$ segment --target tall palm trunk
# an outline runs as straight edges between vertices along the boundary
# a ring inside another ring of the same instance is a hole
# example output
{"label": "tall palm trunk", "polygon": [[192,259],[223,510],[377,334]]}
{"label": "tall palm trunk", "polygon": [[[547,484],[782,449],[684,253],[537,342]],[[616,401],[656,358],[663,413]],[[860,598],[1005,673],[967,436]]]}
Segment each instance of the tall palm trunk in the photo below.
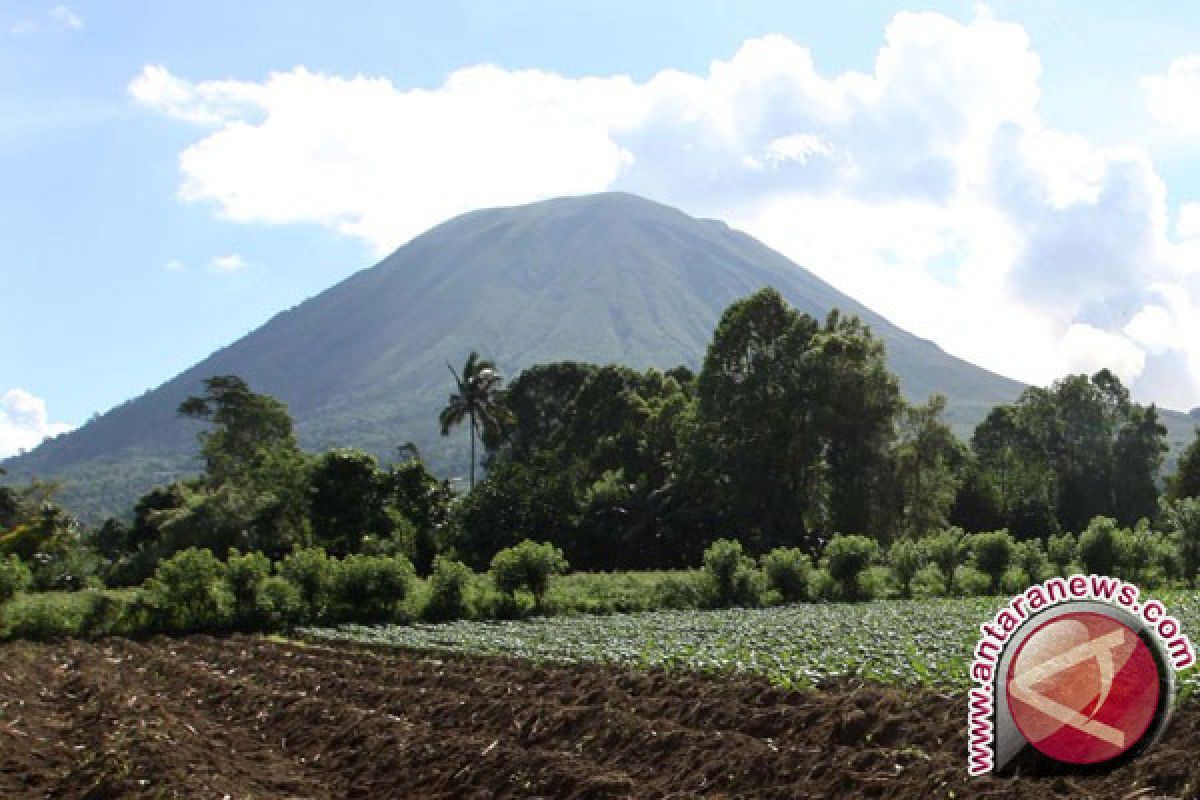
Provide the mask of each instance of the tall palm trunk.
{"label": "tall palm trunk", "polygon": [[471,461],[470,466],[470,481],[469,488],[473,491],[475,484],[476,454],[475,446],[477,431],[475,414],[473,411],[469,413],[470,419],[470,457]]}

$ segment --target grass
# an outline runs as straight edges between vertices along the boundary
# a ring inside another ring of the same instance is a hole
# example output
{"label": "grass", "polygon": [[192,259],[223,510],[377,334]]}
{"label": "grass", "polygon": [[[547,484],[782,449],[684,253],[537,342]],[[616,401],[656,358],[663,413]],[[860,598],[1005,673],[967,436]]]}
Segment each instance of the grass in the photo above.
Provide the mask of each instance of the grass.
{"label": "grass", "polygon": [[145,625],[134,610],[142,593],[142,589],[92,589],[70,592],[22,593],[0,607],[0,639],[18,638],[42,640],[79,635],[85,632],[89,635],[117,634],[126,635],[138,632]]}

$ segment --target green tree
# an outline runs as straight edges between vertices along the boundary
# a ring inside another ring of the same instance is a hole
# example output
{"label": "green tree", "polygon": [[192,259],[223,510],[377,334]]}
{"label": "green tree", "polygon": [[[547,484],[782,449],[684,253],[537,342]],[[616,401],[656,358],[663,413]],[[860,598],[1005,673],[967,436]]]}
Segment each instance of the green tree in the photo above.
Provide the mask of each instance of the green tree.
{"label": "green tree", "polygon": [[1185,498],[1200,497],[1200,426],[1195,430],[1195,437],[1182,453],[1179,459],[1175,473],[1168,478],[1167,485],[1168,499],[1175,500]]}
{"label": "green tree", "polygon": [[510,462],[501,462],[494,467],[472,492],[464,497],[454,508],[451,526],[454,531],[453,546],[456,556],[476,569],[484,569],[499,550],[512,546],[531,535],[537,535],[554,544],[572,549],[575,543],[574,531],[578,514],[578,507],[568,476],[558,472]]}
{"label": "green tree", "polygon": [[879,483],[886,466],[886,445],[900,400],[894,377],[886,371],[881,345],[859,321],[831,313],[824,326],[789,307],[775,289],[766,289],[732,304],[720,320],[697,381],[695,414],[680,416],[683,494],[693,505],[694,543],[721,528],[739,530],[752,551],[764,551],[777,546],[800,546],[814,554],[839,523],[873,516],[881,498]]}
{"label": "green tree", "polygon": [[476,451],[476,441],[482,435],[495,439],[499,438],[501,430],[511,416],[500,400],[502,377],[492,361],[480,358],[477,352],[472,351],[465,362],[461,374],[451,365],[447,365],[455,380],[456,390],[449,398],[447,405],[439,415],[442,436],[449,435],[451,429],[465,421],[469,421],[470,461],[470,489],[475,487]]}
{"label": "green tree", "polygon": [[292,430],[292,422],[285,405],[271,396],[253,393],[242,379],[233,375],[219,375],[204,380],[205,391],[202,395],[189,397],[180,404],[178,411],[180,415],[210,423],[213,428],[199,433],[209,486],[215,487],[232,480],[241,480],[258,469],[273,449],[297,450]]}
{"label": "green tree", "polygon": [[942,418],[947,403],[943,395],[933,395],[925,405],[907,408],[901,416],[900,437],[895,449],[896,480],[900,496],[900,528],[902,533],[911,538],[920,538],[945,527],[948,514],[953,507],[966,459],[965,448]]}
{"label": "green tree", "polygon": [[373,456],[360,450],[338,449],[324,453],[314,464],[311,475],[310,517],[315,538],[332,555],[339,557],[361,550],[363,536],[388,534],[389,524],[385,507],[386,501],[383,477]]}

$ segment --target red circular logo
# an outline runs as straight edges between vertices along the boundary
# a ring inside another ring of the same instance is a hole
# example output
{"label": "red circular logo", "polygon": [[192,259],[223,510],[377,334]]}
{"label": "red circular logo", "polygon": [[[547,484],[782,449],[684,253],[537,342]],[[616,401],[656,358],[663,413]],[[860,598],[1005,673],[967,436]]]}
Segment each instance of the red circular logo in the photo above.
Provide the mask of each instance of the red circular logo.
{"label": "red circular logo", "polygon": [[1100,613],[1077,612],[1061,615],[1036,628],[1020,645],[1008,669],[1007,697],[1012,718],[1025,739],[1044,754],[1059,761],[1076,764],[1094,764],[1110,760],[1130,750],[1145,734],[1157,711],[1160,693],[1159,667],[1149,648],[1136,633],[1116,619]]}

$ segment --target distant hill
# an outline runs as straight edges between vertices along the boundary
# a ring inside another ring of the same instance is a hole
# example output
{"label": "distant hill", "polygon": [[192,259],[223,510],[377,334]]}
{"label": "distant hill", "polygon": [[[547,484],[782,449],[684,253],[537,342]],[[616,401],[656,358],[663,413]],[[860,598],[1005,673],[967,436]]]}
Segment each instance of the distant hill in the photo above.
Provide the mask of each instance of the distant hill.
{"label": "distant hill", "polygon": [[[435,418],[451,387],[446,361],[458,364],[472,348],[492,358],[509,377],[532,364],[564,359],[621,363],[640,368],[699,365],[719,315],[730,302],[770,284],[800,310],[821,318],[833,307],[862,317],[886,343],[890,367],[899,375],[906,397],[920,401],[935,391],[947,395],[950,421],[965,436],[993,405],[1014,400],[1024,386],[949,355],[930,342],[903,331],[770,248],[719,221],[703,220],[633,195],[610,193],[465,213],[420,235],[380,262],[291,309],[160,386],[5,464],[14,480],[57,477],[64,481],[63,503],[87,518],[126,511],[147,488],[195,469],[196,424],[178,418],[175,407],[210,375],[232,373],[244,377],[254,390],[273,394],[288,403],[304,447],[359,446],[390,460],[399,445],[413,440],[434,468],[452,476],[466,473],[465,435],[440,438]],[[1189,440],[1193,421],[1181,414],[1171,421],[1173,438]]]}

